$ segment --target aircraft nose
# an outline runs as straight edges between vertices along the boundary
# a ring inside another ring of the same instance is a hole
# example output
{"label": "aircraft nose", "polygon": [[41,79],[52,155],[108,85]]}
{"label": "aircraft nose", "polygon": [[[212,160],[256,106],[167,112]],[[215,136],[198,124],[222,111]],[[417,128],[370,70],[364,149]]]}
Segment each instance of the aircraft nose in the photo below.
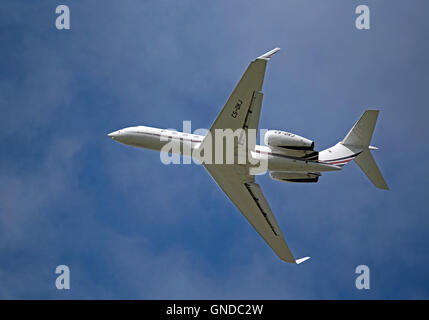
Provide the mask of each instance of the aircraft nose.
{"label": "aircraft nose", "polygon": [[119,136],[120,132],[120,130],[116,131],[115,131],[108,134],[108,138],[109,137],[113,139],[117,138]]}

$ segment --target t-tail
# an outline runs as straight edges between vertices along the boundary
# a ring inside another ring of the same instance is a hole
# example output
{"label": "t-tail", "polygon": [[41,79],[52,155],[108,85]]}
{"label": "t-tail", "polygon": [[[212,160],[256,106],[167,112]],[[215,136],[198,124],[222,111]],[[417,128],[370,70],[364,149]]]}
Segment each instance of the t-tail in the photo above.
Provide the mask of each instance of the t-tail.
{"label": "t-tail", "polygon": [[342,141],[341,141],[332,147],[322,151],[319,154],[319,161],[330,164],[342,166],[353,160],[354,160],[374,185],[378,188],[387,190],[389,189],[370,151],[379,149],[370,145],[371,140],[376,122],[379,112],[378,110],[367,110],[356,123]]}

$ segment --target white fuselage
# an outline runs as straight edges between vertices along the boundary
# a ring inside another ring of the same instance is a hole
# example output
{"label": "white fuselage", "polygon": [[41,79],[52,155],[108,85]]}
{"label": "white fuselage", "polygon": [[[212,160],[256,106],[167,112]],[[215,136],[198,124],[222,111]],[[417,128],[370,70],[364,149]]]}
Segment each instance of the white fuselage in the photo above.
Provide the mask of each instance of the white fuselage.
{"label": "white fuselage", "polygon": [[[144,126],[136,126],[122,129],[111,133],[108,136],[116,141],[131,146],[159,151],[163,151],[163,147],[168,143],[177,143],[177,148],[168,149],[174,153],[182,154],[182,150],[195,150],[199,148],[205,136],[200,135]],[[264,158],[268,160],[268,171],[311,172],[331,171],[342,170],[338,166],[322,163],[324,162],[301,159],[291,156],[280,150],[266,146],[256,145],[254,150],[251,153],[251,157],[256,161],[260,160]]]}

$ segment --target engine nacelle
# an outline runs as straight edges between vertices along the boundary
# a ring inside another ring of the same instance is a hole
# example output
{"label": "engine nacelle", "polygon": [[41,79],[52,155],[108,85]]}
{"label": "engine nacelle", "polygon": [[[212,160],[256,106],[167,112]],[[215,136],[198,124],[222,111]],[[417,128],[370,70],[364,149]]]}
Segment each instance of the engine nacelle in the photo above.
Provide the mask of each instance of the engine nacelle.
{"label": "engine nacelle", "polygon": [[281,148],[293,150],[314,150],[314,142],[308,139],[295,134],[283,131],[275,130],[268,130],[264,137],[265,144],[271,147],[277,148]]}
{"label": "engine nacelle", "polygon": [[270,172],[270,177],[275,180],[284,182],[305,183],[313,183],[318,182],[318,181],[320,174],[316,173],[308,173],[290,172],[272,171],[274,172]]}

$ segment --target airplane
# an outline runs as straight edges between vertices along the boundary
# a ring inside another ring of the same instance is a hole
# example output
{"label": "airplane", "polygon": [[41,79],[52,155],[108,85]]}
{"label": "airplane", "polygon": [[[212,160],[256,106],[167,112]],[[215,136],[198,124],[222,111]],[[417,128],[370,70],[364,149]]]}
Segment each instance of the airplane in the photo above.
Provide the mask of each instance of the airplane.
{"label": "airplane", "polygon": [[[184,149],[192,150],[191,156],[199,160],[219,186],[280,259],[289,263],[300,264],[311,257],[296,259],[289,248],[282,232],[260,186],[255,181],[255,174],[251,174],[250,168],[254,167],[256,162],[266,160],[270,177],[278,181],[298,183],[316,183],[323,172],[338,171],[353,159],[374,185],[378,188],[388,190],[387,185],[370,151],[378,149],[370,145],[379,110],[366,110],[344,138],[334,146],[319,152],[314,149],[314,142],[298,135],[280,130],[268,130],[264,136],[265,146],[256,144],[256,141],[249,139],[246,145],[248,157],[244,163],[237,163],[235,154],[233,163],[206,161],[201,157],[202,151],[214,138],[216,130],[242,130],[246,135],[252,130],[258,130],[263,95],[262,88],[267,63],[274,54],[281,49],[276,48],[256,58],[251,62],[206,135],[199,135],[145,126],[137,126],[121,129],[108,134],[111,139],[126,145],[160,151],[169,143],[176,144],[179,148],[169,150],[171,154],[185,154]],[[240,143],[239,139],[234,139],[233,149],[238,153]],[[205,159],[213,160],[213,155]]]}

